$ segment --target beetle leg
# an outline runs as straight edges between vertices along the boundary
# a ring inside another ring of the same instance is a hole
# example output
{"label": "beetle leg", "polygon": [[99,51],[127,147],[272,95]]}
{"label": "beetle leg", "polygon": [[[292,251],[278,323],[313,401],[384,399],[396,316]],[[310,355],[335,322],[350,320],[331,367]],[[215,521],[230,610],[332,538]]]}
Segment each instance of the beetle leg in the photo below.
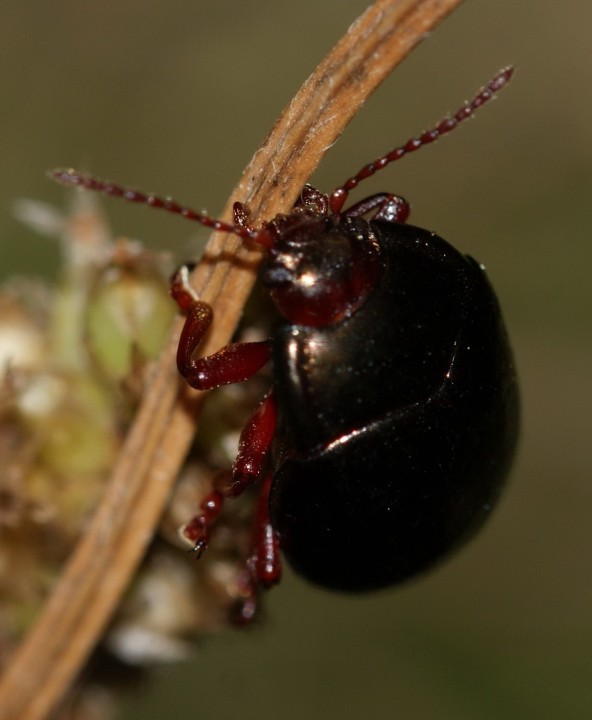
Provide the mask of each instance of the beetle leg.
{"label": "beetle leg", "polygon": [[[183,535],[193,543],[193,549],[199,557],[207,547],[212,526],[221,511],[225,497],[237,497],[250,485],[262,476],[269,456],[275,432],[277,411],[274,393],[270,391],[264,398],[244,427],[239,440],[239,450],[231,473],[225,472],[219,474],[214,483],[214,489],[203,501],[200,506],[200,512],[186,524],[182,531]],[[275,582],[272,578],[277,561],[268,560],[273,554],[274,531],[272,530],[268,511],[260,507],[257,513],[257,532],[255,544],[255,554],[258,558],[256,574],[263,584],[271,584]],[[269,496],[269,487],[264,483],[261,492]]]}
{"label": "beetle leg", "polygon": [[256,582],[266,588],[279,582],[281,575],[281,564],[279,546],[279,538],[271,523],[269,507],[269,499],[273,478],[273,472],[268,472],[263,481],[259,493],[257,511],[255,517],[253,553],[249,561],[249,568]]}
{"label": "beetle leg", "polygon": [[[226,497],[238,495],[263,474],[275,433],[277,412],[275,396],[272,390],[263,400],[243,429],[239,443],[239,451],[232,474],[222,473],[215,479],[215,488],[203,501],[200,506],[201,512],[188,523],[183,530],[184,535],[195,544],[193,548],[199,558],[209,543],[212,525],[220,513]],[[260,487],[253,524],[252,551],[237,581],[241,598],[232,612],[233,621],[240,625],[247,625],[256,617],[259,606],[259,595],[261,588],[268,588],[279,582],[281,575],[281,560],[278,534],[272,526],[269,509],[269,497],[274,474],[268,470]]]}
{"label": "beetle leg", "polygon": [[248,626],[257,616],[260,606],[259,598],[260,594],[260,588],[254,581],[251,573],[248,567],[244,567],[237,580],[239,598],[231,609],[230,614],[230,619],[235,625],[242,626]]}
{"label": "beetle leg", "polygon": [[218,387],[225,384],[231,384],[243,381],[255,374],[269,361],[271,349],[269,341],[249,342],[231,344],[211,355],[193,360],[192,355],[197,346],[193,344],[194,332],[194,324],[201,322],[197,316],[201,312],[197,308],[194,317],[188,315],[182,334],[177,355],[177,363],[180,374],[184,377],[190,386],[200,390],[206,390]]}
{"label": "beetle leg", "polygon": [[234,463],[232,473],[229,477],[226,485],[218,488],[225,497],[235,497],[241,494],[245,489],[262,476],[269,456],[275,434],[277,418],[277,405],[274,392],[270,391],[265,397],[246,423],[240,435],[238,453]]}
{"label": "beetle leg", "polygon": [[196,553],[198,559],[207,547],[210,537],[212,526],[222,509],[224,502],[224,496],[218,490],[214,490],[206,496],[200,505],[201,512],[193,518],[182,529],[182,534],[193,543],[192,551]]}
{"label": "beetle leg", "polygon": [[200,300],[190,287],[188,280],[188,269],[185,265],[174,276],[171,285],[171,295],[181,309],[186,312],[186,320],[182,330],[177,352],[177,365],[180,373],[190,386],[200,390],[212,389],[221,385],[240,382],[249,378],[261,369],[269,360],[271,351],[269,341],[252,342],[231,344],[210,356],[194,359],[194,354],[203,340],[213,320],[213,312],[210,305]]}
{"label": "beetle leg", "polygon": [[253,621],[259,608],[259,596],[261,588],[269,588],[279,582],[281,577],[281,562],[278,533],[272,527],[269,511],[269,496],[274,473],[268,472],[261,486],[254,520],[252,554],[247,561],[246,566],[238,581],[240,592],[242,597],[232,613],[232,618],[237,624],[246,625]]}
{"label": "beetle leg", "polygon": [[408,202],[400,196],[384,193],[378,193],[362,200],[345,210],[343,214],[350,217],[359,217],[367,214],[376,209],[376,213],[372,216],[371,220],[382,220],[401,223],[406,221],[410,213],[410,206]]}

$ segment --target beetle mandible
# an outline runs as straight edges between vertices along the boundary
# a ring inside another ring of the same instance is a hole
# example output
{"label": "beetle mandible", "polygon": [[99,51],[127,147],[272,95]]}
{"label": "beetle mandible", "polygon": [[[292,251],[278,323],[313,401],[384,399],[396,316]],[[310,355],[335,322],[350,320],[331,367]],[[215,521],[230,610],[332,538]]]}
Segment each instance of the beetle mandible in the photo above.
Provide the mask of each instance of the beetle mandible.
{"label": "beetle mandible", "polygon": [[54,179],[181,214],[206,226],[233,233],[266,249],[262,277],[283,319],[270,340],[232,344],[208,357],[194,357],[213,319],[212,308],[193,294],[183,267],[172,280],[171,294],[187,316],[177,353],[178,370],[192,387],[203,390],[246,380],[272,360],[274,384],[242,431],[238,454],[231,473],[223,475],[184,530],[198,556],[206,548],[214,522],[226,498],[238,495],[254,482],[260,482],[252,555],[246,564],[242,618],[250,619],[259,587],[274,585],[280,578],[280,548],[295,571],[318,586],[341,591],[367,591],[395,584],[423,571],[468,539],[485,521],[496,502],[510,466],[517,439],[518,393],[512,357],[498,303],[482,267],[432,232],[406,224],[410,206],[402,197],[385,193],[373,195],[343,210],[347,197],[361,180],[452,130],[511,80],[512,68],[504,68],[457,113],[366,166],[328,196],[306,184],[294,209],[256,227],[249,225],[247,208],[236,202],[234,226],[173,202],[92,178],[71,170],[53,172]]}

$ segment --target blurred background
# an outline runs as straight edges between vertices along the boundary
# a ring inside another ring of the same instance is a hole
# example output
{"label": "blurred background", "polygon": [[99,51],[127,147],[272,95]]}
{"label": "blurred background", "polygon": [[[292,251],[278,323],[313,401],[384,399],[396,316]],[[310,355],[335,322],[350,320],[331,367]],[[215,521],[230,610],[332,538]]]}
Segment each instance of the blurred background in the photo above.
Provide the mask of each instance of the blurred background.
{"label": "blurred background", "polygon": [[[527,719],[592,717],[592,464],[590,434],[592,427],[592,245],[589,235],[592,177],[591,4],[585,0],[532,2],[469,0],[423,43],[374,95],[326,157],[312,182],[329,191],[368,161],[454,110],[504,64],[517,66],[514,82],[474,120],[444,141],[380,173],[355,199],[382,189],[400,193],[413,203],[413,223],[432,229],[485,264],[505,312],[521,378],[524,411],[521,448],[507,492],[491,523],[471,545],[429,576],[396,590],[359,599],[318,592],[291,575],[267,597],[267,624],[249,633],[229,632],[200,643],[191,662],[159,669],[128,697],[120,715],[123,720],[147,718],[296,718]],[[245,3],[239,0],[102,1],[68,0],[58,3],[0,1],[0,252],[2,277],[56,273],[59,249],[14,220],[11,204],[20,197],[43,199],[64,207],[68,193],[44,178],[46,168],[71,165],[218,213],[251,155],[296,89],[367,3],[362,0]],[[114,231],[174,252],[180,260],[197,255],[206,235],[178,219],[108,201],[107,209]]]}

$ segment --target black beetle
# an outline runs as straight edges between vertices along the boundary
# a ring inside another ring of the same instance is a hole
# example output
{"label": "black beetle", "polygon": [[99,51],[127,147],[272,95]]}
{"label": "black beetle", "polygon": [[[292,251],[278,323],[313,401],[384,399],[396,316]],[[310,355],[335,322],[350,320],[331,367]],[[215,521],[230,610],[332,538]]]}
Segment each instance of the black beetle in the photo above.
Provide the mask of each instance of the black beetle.
{"label": "black beetle", "polygon": [[471,536],[489,516],[509,469],[517,439],[518,395],[513,363],[498,303],[482,267],[433,233],[404,223],[410,208],[403,198],[387,194],[374,195],[343,211],[347,195],[362,179],[453,129],[509,81],[512,71],[507,67],[452,117],[370,164],[328,196],[306,185],[295,209],[256,228],[249,225],[247,210],[237,202],[233,226],[177,204],[69,171],[55,171],[56,179],[174,212],[214,228],[229,231],[267,248],[262,277],[284,319],[269,341],[233,344],[206,358],[193,357],[212,320],[211,308],[192,294],[183,268],[173,279],[172,294],[187,316],[177,355],[179,371],[194,388],[206,389],[247,379],[272,359],[275,384],[244,429],[232,475],[223,477],[184,530],[199,555],[207,545],[211,528],[225,497],[237,495],[255,480],[262,480],[253,554],[248,563],[247,598],[242,614],[247,620],[258,585],[271,585],[279,579],[279,547],[299,574],[319,586],[344,591],[366,591],[397,583],[427,568]]}

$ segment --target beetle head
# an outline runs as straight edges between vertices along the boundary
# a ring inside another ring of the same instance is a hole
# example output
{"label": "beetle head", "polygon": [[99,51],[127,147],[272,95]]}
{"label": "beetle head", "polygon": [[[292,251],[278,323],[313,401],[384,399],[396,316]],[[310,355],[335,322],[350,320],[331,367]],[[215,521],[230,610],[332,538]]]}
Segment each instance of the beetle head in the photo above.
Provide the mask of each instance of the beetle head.
{"label": "beetle head", "polygon": [[279,215],[266,226],[266,230],[275,238],[264,262],[262,278],[279,310],[291,323],[315,326],[332,324],[350,315],[361,306],[376,282],[381,270],[379,247],[368,223],[358,218],[351,218],[338,214],[327,214],[327,197],[315,191],[309,193],[314,203],[307,202],[308,196],[288,215]]}

